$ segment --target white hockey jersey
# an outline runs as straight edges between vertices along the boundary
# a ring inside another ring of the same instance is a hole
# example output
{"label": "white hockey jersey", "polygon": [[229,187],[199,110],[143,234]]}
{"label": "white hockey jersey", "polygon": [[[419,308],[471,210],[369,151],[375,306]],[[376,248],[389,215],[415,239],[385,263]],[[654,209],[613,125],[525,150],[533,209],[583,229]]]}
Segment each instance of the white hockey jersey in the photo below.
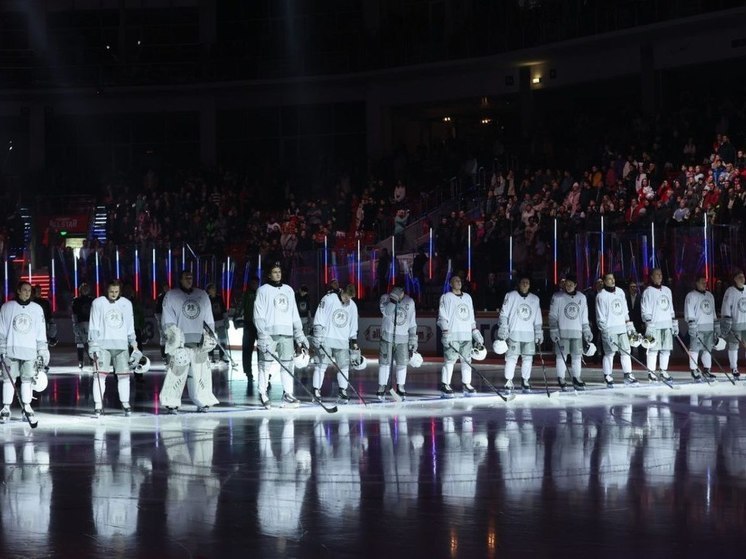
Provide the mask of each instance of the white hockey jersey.
{"label": "white hockey jersey", "polygon": [[253,318],[258,337],[260,338],[276,335],[294,336],[295,334],[302,333],[302,325],[297,307],[294,290],[287,284],[275,286],[270,283],[265,283],[257,291],[254,306]]}
{"label": "white hockey jersey", "polygon": [[607,334],[621,334],[627,332],[627,326],[626,324],[629,320],[629,313],[625,295],[621,289],[615,288],[613,292],[608,291],[604,287],[596,296],[596,321],[600,331]]}
{"label": "white hockey jersey", "polygon": [[542,333],[543,318],[540,307],[540,300],[535,294],[527,293],[524,297],[519,291],[515,290],[506,294],[499,316],[499,328],[503,330],[507,328],[509,340],[520,342],[534,342]]}
{"label": "white hockey jersey", "polygon": [[563,291],[554,294],[551,301],[548,318],[550,331],[551,336],[557,335],[564,339],[582,339],[584,331],[590,333],[590,328],[588,316],[588,308],[586,296],[582,293],[576,291],[573,295]]}
{"label": "white hockey jersey", "polygon": [[705,332],[709,332],[714,330],[714,326],[717,319],[715,303],[713,295],[709,291],[701,292],[695,289],[688,293],[685,300],[684,318],[690,329],[695,328],[700,331]]}
{"label": "white hockey jersey", "polygon": [[333,292],[324,296],[321,300],[314,316],[313,333],[314,337],[322,341],[325,346],[334,349],[348,349],[350,340],[356,340],[358,331],[358,310],[355,302],[351,299],[345,306],[337,293]]}
{"label": "white hockey jersey", "polygon": [[129,345],[135,343],[134,321],[132,303],[127,299],[122,297],[111,303],[105,295],[95,298],[92,304],[89,325],[89,344],[98,346],[107,350],[120,350],[127,349]]}
{"label": "white hockey jersey", "polygon": [[161,318],[161,325],[164,332],[170,325],[174,324],[183,332],[185,345],[194,347],[202,343],[205,322],[211,330],[215,329],[211,305],[208,294],[203,289],[193,288],[189,293],[177,286],[165,294],[163,301],[163,312]]}
{"label": "white hockey jersey", "polygon": [[734,286],[730,286],[725,292],[721,308],[721,318],[730,317],[733,330],[742,331],[746,330],[746,288],[739,289]]}
{"label": "white hockey jersey", "polygon": [[641,306],[642,321],[656,329],[664,329],[671,328],[675,317],[672,295],[670,289],[666,286],[659,286],[661,287],[649,286],[642,292]]}
{"label": "white hockey jersey", "polygon": [[472,331],[476,328],[476,324],[472,300],[469,294],[463,292],[460,296],[451,292],[443,294],[440,298],[438,319],[437,323],[443,332],[447,332],[451,341],[468,341],[472,339]]}
{"label": "white hockey jersey", "polygon": [[[402,300],[396,305],[390,301],[388,293],[380,297],[379,306],[380,310],[383,317],[381,327],[381,338],[385,341],[400,344],[408,343],[409,339],[417,337],[417,330],[415,304],[411,297],[405,295]],[[394,328],[394,314],[396,314],[396,325]],[[396,339],[393,341],[394,333]]]}
{"label": "white hockey jersey", "polygon": [[47,349],[46,324],[41,306],[31,301],[24,305],[12,299],[1,306],[0,313],[0,350],[10,357],[21,360],[34,360],[37,356],[37,349]]}

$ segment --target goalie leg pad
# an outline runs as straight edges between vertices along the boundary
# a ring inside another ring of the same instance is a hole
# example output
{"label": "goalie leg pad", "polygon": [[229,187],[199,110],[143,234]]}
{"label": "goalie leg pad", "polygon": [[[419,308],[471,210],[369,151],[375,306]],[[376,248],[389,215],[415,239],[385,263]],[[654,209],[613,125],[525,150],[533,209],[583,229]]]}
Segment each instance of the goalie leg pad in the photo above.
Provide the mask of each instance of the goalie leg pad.
{"label": "goalie leg pad", "polygon": [[181,367],[177,368],[168,368],[165,376],[163,385],[159,394],[159,401],[162,407],[176,408],[181,405],[181,398],[187,378],[187,371],[188,367]]}
{"label": "goalie leg pad", "polygon": [[217,405],[219,401],[214,395],[212,391],[212,374],[211,369],[206,361],[205,362],[192,364],[191,373],[188,377],[187,384],[187,388],[189,396],[193,403],[199,407],[204,407]]}

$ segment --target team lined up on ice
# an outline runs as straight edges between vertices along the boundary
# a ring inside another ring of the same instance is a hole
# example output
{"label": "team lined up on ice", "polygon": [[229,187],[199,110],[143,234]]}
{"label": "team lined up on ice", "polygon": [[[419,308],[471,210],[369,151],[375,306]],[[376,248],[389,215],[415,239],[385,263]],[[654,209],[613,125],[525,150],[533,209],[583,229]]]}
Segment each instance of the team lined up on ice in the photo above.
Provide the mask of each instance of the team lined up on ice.
{"label": "team lined up on ice", "polygon": [[[337,378],[339,402],[347,403],[350,369],[365,370],[366,362],[357,342],[358,318],[354,286],[330,290],[322,299],[313,318],[311,337],[305,334],[292,287],[282,282],[282,271],[278,263],[271,268],[268,281],[257,290],[252,315],[258,353],[258,398],[263,407],[271,407],[268,390],[271,373],[279,371],[283,389],[282,402],[286,407],[300,404],[294,393],[297,369],[309,366],[309,355],[313,353],[312,399],[319,402],[326,370],[332,366]],[[190,399],[202,412],[219,403],[213,392],[209,355],[218,343],[209,298],[204,290],[194,287],[191,271],[181,272],[178,287],[165,293],[160,324],[164,336],[167,371],[158,401],[170,413],[179,409],[185,385]],[[633,384],[631,347],[642,343],[647,349],[648,379],[670,381],[668,366],[674,340],[681,342],[670,289],[661,284],[662,274],[658,268],[651,273],[651,286],[643,292],[641,306],[645,333],[635,332],[623,291],[616,288],[614,274],[606,274],[595,302],[597,324],[603,349],[603,371],[606,384],[613,387],[612,370],[614,355],[619,353],[625,383]],[[122,294],[119,281],[110,281],[103,296],[91,300],[89,319],[74,321],[77,347],[86,346],[95,370],[93,394],[96,415],[102,413],[106,373],[116,373],[118,396],[125,414],[130,415],[130,373],[146,371],[150,364],[136,343],[132,305]],[[23,404],[26,416],[34,417],[31,407],[32,389],[44,390],[49,354],[44,316],[41,306],[31,300],[32,285],[22,280],[17,286],[15,299],[5,303],[0,310],[0,352],[3,370],[3,403],[0,420],[7,421],[14,393]],[[718,321],[713,295],[706,290],[705,277],[700,277],[686,298],[684,314],[689,333],[690,370],[695,380],[711,376],[712,352],[727,345],[729,362],[734,378],[738,379],[738,351],[746,336],[746,295],[743,271],[733,273],[733,285],[726,291]],[[379,300],[382,317],[377,398],[406,398],[407,367],[423,363],[418,348],[415,302],[398,285]],[[543,341],[543,321],[538,297],[530,292],[530,277],[520,276],[516,290],[507,294],[501,309],[494,352],[505,355],[505,388],[512,390],[517,363],[521,359],[521,388],[529,391],[533,358]],[[471,297],[462,291],[461,278],[454,276],[439,305],[438,325],[442,332],[444,356],[439,389],[444,397],[454,397],[451,381],[455,363],[461,360],[461,382],[464,395],[473,394],[471,360],[485,358],[484,339],[477,326]],[[570,359],[572,384],[578,391],[586,387],[581,377],[582,355],[592,353],[593,334],[588,319],[588,305],[585,295],[577,291],[575,277],[567,276],[562,289],[553,296],[549,311],[549,334],[555,347],[558,386],[566,390],[567,363]],[[21,376],[20,394],[15,392],[15,381]],[[392,366],[395,376],[388,390]]]}

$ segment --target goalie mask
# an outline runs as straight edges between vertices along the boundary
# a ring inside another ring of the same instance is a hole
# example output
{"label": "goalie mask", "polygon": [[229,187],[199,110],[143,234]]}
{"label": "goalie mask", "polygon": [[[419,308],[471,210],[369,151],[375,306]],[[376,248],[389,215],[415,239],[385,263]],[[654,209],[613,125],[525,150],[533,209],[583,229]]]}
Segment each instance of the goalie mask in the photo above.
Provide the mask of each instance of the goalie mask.
{"label": "goalie mask", "polygon": [[481,361],[485,359],[487,355],[487,351],[483,344],[474,345],[471,354],[473,360]]}
{"label": "goalie mask", "polygon": [[493,350],[496,354],[500,355],[505,354],[508,350],[508,343],[504,340],[498,339],[493,342]]}
{"label": "goalie mask", "polygon": [[43,392],[47,388],[48,384],[48,377],[45,371],[42,369],[37,372],[31,383],[33,391],[38,392]]}
{"label": "goalie mask", "polygon": [[295,355],[293,359],[293,364],[295,368],[304,368],[308,366],[310,358],[307,350],[302,346],[299,351]]}
{"label": "goalie mask", "polygon": [[367,366],[367,359],[362,354],[360,350],[350,350],[350,366],[355,370],[364,370]]}
{"label": "goalie mask", "polygon": [[418,352],[414,351],[416,352],[413,352],[410,358],[409,365],[413,367],[414,368],[418,368],[422,365],[424,360],[423,359],[422,355]]}

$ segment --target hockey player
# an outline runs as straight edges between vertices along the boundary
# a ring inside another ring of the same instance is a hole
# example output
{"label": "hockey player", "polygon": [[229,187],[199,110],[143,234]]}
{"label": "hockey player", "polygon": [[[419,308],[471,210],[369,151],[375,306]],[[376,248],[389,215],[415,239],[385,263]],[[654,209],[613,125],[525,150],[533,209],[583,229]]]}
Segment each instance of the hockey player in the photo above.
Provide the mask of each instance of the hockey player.
{"label": "hockey player", "polygon": [[568,274],[564,281],[563,289],[555,294],[552,299],[548,317],[549,321],[550,337],[555,346],[557,375],[560,388],[566,390],[565,376],[567,359],[570,355],[572,359],[572,383],[574,388],[578,390],[585,390],[585,384],[581,379],[581,358],[584,344],[589,344],[593,338],[589,322],[587,301],[585,295],[576,291],[577,281],[575,276]]}
{"label": "hockey player", "polygon": [[[691,375],[697,381],[701,381],[703,375],[709,379],[715,378],[711,371],[712,357],[711,353],[720,334],[720,330],[717,318],[714,297],[706,288],[706,278],[704,274],[699,274],[695,282],[695,288],[686,295],[685,302],[684,318],[688,325],[690,366]],[[703,369],[702,374],[699,372],[697,364],[701,354]]]}
{"label": "hockey player", "polygon": [[212,375],[208,357],[216,345],[216,341],[207,331],[205,324],[209,327],[209,332],[215,332],[210,300],[206,292],[193,286],[194,282],[193,274],[186,269],[179,274],[179,285],[165,294],[163,305],[162,326],[166,340],[165,351],[169,358],[166,374],[159,396],[160,403],[171,413],[177,413],[185,384],[190,398],[197,407],[197,412],[206,412],[208,408],[219,403],[212,390]]}
{"label": "hockey player", "polygon": [[721,331],[728,341],[728,355],[733,377],[737,380],[741,377],[738,368],[738,356],[739,346],[746,348],[746,293],[745,286],[746,279],[742,270],[738,269],[733,272],[733,285],[728,288],[724,295],[721,307]]}
{"label": "hockey player", "polygon": [[82,283],[79,287],[79,295],[72,300],[72,322],[78,360],[78,365],[79,369],[83,369],[85,353],[87,353],[88,341],[89,323],[91,308],[93,302],[93,298],[90,294],[90,286],[86,283]]}
{"label": "hockey player", "polygon": [[358,323],[358,310],[356,304],[352,299],[356,294],[356,287],[351,284],[339,292],[331,292],[323,297],[320,302],[314,317],[312,343],[316,357],[316,363],[313,375],[313,388],[314,400],[321,401],[321,388],[326,370],[332,358],[342,372],[337,371],[338,393],[338,402],[344,404],[349,403],[349,397],[347,393],[350,362],[350,351],[360,349],[357,343]]}
{"label": "hockey player", "polygon": [[[671,352],[673,348],[673,338],[679,334],[678,322],[675,318],[672,295],[670,289],[662,284],[663,275],[659,268],[654,268],[651,273],[651,285],[643,291],[641,303],[641,312],[643,321],[645,325],[645,337],[655,339],[655,343],[647,349],[647,361],[648,377],[650,381],[657,381],[659,376],[669,382],[671,378],[667,371]],[[660,367],[656,369],[658,358]]]}
{"label": "hockey player", "polygon": [[405,400],[406,394],[405,385],[406,381],[407,369],[411,355],[418,350],[418,343],[415,304],[411,297],[405,294],[404,289],[397,285],[391,289],[390,293],[381,296],[379,303],[380,310],[383,316],[379,346],[379,384],[376,396],[383,402],[393,360],[396,362],[396,383],[394,389],[401,398]]}
{"label": "hockey player", "polygon": [[0,423],[10,420],[10,407],[15,393],[14,385],[20,375],[21,379],[20,395],[27,417],[32,418],[34,413],[31,407],[32,393],[32,381],[36,374],[36,364],[38,359],[46,368],[50,358],[47,341],[46,326],[43,309],[31,300],[32,286],[28,281],[20,281],[16,288],[16,298],[5,303],[0,310],[0,359],[2,359],[3,375],[3,406],[0,410]]}
{"label": "hockey player", "polygon": [[454,398],[454,392],[450,385],[454,367],[457,360],[461,359],[461,368],[462,384],[464,395],[470,395],[476,392],[475,388],[471,385],[472,376],[471,359],[473,344],[483,345],[484,340],[482,335],[477,328],[472,300],[469,294],[462,292],[462,279],[457,275],[453,275],[450,280],[451,291],[444,294],[440,297],[438,318],[437,323],[442,332],[442,342],[444,353],[444,363],[442,367],[440,389],[443,398]]}
{"label": "hockey player", "polygon": [[620,361],[624,377],[625,384],[634,385],[639,383],[632,373],[632,363],[630,355],[631,347],[629,341],[629,337],[637,334],[630,319],[624,290],[616,288],[614,273],[608,273],[603,276],[603,289],[596,295],[596,318],[603,346],[602,370],[608,388],[614,388],[612,372],[615,352],[620,352]]}
{"label": "hockey player", "polygon": [[[210,301],[213,319],[215,326],[215,332],[222,347],[218,346],[218,354],[219,360],[225,363],[229,362],[228,357],[223,350],[227,345],[228,341],[227,332],[227,309],[221,297],[217,296],[217,287],[214,283],[210,283],[205,287]],[[212,351],[211,360],[215,364],[218,360],[215,355],[215,350]]]}
{"label": "hockey player", "polygon": [[[134,326],[134,317],[131,301],[121,296],[121,283],[117,280],[111,280],[106,287],[106,294],[95,298],[91,307],[88,338],[88,350],[96,372],[93,388],[94,412],[99,417],[103,412],[103,394],[105,390],[107,373],[111,367],[116,375],[119,398],[126,417],[131,415],[130,398],[130,363],[138,363],[142,355],[138,349]],[[132,347],[132,358],[130,358],[129,347]]]}
{"label": "hockey player", "polygon": [[307,350],[309,346],[307,338],[303,333],[302,326],[295,299],[295,293],[290,286],[282,282],[282,271],[280,263],[276,262],[269,270],[269,281],[257,289],[253,312],[253,318],[257,333],[258,367],[258,393],[260,402],[267,410],[272,406],[267,394],[270,368],[277,357],[281,366],[281,379],[283,387],[283,402],[286,406],[295,407],[299,406],[299,400],[294,397],[293,358],[295,354],[294,344]]}
{"label": "hockey player", "polygon": [[521,386],[524,392],[531,391],[530,380],[533,358],[543,341],[543,321],[539,298],[530,292],[530,278],[528,274],[520,274],[517,289],[508,293],[505,298],[499,316],[498,339],[507,341],[508,347],[506,354],[505,368],[504,372],[506,380],[505,388],[512,391],[514,387],[513,380],[518,359],[521,358]]}

